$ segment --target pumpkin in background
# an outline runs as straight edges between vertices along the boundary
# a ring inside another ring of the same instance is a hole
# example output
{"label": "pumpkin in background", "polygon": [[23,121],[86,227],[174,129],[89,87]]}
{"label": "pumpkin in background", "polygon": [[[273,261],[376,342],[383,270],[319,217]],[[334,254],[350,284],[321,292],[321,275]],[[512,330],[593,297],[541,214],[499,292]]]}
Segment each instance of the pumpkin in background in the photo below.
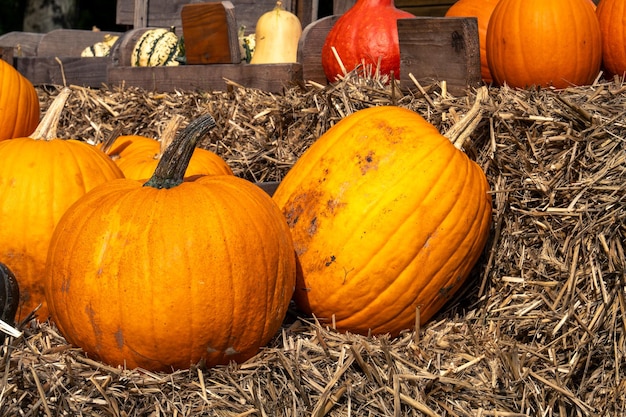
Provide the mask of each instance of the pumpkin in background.
{"label": "pumpkin in background", "polygon": [[[137,135],[125,135],[119,136],[110,144],[99,144],[102,150],[114,160],[127,179],[145,180],[151,177],[166,148],[172,141],[183,119],[181,115],[175,115],[166,126],[159,140]],[[185,174],[185,178],[204,175],[233,175],[231,168],[223,159],[213,152],[202,148],[195,148]]]}
{"label": "pumpkin in background", "polygon": [[215,124],[209,115],[192,122],[166,151],[152,177],[148,182],[125,179],[108,182],[88,193],[68,209],[56,228],[49,251],[46,282],[46,295],[53,320],[69,342],[82,348],[89,356],[114,366],[139,367],[155,371],[168,371],[186,368],[201,361],[208,366],[244,361],[252,356],[274,336],[284,320],[295,284],[296,259],[289,229],[279,209],[265,192],[250,182],[232,175],[204,176],[193,180],[182,181],[186,166],[198,138]]}
{"label": "pumpkin in background", "polygon": [[98,184],[124,176],[115,163],[102,152],[83,141],[57,138],[56,129],[61,111],[71,90],[65,87],[57,96],[34,133],[28,137],[16,138],[0,142],[0,211],[0,262],[4,263],[14,272],[20,287],[20,304],[18,317],[21,321],[38,306],[43,305],[37,312],[39,320],[44,321],[48,316],[43,287],[43,279],[48,248],[53,229],[65,210],[81,196]]}
{"label": "pumpkin in background", "polygon": [[[329,32],[323,45],[321,58],[323,69],[328,80],[333,82],[344,75],[344,67],[346,72],[350,72],[363,63],[366,64],[364,70],[371,66],[372,72],[377,69],[381,75],[389,75],[392,71],[396,79],[400,79],[400,57],[399,40],[397,28],[397,19],[416,17],[412,14],[396,8],[392,0],[357,0],[355,4],[338,19]],[[340,64],[333,49],[341,60]]]}
{"label": "pumpkin in background", "polygon": [[180,64],[180,60],[183,58],[182,41],[176,34],[173,27],[169,29],[163,28],[155,28],[146,30],[138,40],[133,49],[131,57],[131,66],[176,66]]}
{"label": "pumpkin in background", "polygon": [[601,33],[603,57],[603,67],[611,75],[616,75],[623,76],[626,71],[626,1],[622,0],[601,0],[596,11]]}
{"label": "pumpkin in background", "polygon": [[249,64],[297,63],[297,53],[299,40],[302,33],[302,27],[299,18],[294,14],[284,9],[281,1],[279,0],[271,11],[265,13],[258,19],[255,29],[255,40],[254,51]]}
{"label": "pumpkin in background", "polygon": [[602,49],[599,24],[592,3],[588,0],[500,0],[492,12],[487,31],[487,56],[490,70],[495,82],[500,85],[507,84],[512,87],[525,88],[532,86],[552,86],[556,88],[563,88],[574,85],[587,85],[593,82],[599,73],[602,55]]}
{"label": "pumpkin in background", "polygon": [[490,84],[493,80],[489,68],[487,59],[486,36],[489,20],[492,12],[499,0],[459,0],[449,8],[445,15],[447,17],[476,17],[477,19],[480,49],[481,71],[481,75],[484,82]]}
{"label": "pumpkin in background", "polygon": [[7,139],[26,136],[31,134],[36,128],[39,122],[40,116],[40,107],[38,95],[34,87],[30,81],[19,73],[16,69],[5,61],[0,58],[0,141]]}
{"label": "pumpkin in background", "polygon": [[462,285],[481,254],[489,234],[491,219],[491,201],[488,182],[481,168],[453,145],[431,124],[411,110],[390,106],[381,106],[358,111],[340,121],[319,138],[300,158],[282,180],[273,197],[283,212],[291,229],[299,265],[294,299],[299,309],[329,324],[334,322],[338,330],[364,334],[397,333],[414,327],[416,308],[420,307],[422,321],[428,321]]}

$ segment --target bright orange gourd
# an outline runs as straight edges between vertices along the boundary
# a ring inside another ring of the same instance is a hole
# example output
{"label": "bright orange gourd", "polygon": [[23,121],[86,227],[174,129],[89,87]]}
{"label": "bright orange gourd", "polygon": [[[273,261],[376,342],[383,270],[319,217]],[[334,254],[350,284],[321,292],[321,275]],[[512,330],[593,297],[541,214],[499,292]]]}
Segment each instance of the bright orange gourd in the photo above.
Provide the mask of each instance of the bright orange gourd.
{"label": "bright orange gourd", "polygon": [[491,201],[488,182],[480,167],[454,146],[433,126],[413,111],[393,106],[382,106],[358,111],[340,121],[319,138],[300,158],[282,180],[273,197],[283,212],[290,226],[300,267],[294,297],[298,308],[329,325],[332,321],[339,330],[365,334],[389,333],[395,335],[414,326],[416,309],[420,307],[422,321],[428,321],[462,285],[482,252],[489,234],[491,219]]}
{"label": "bright orange gourd", "polygon": [[415,17],[410,13],[396,8],[392,0],[358,0],[351,8],[337,20],[329,32],[322,49],[322,65],[327,79],[332,82],[337,81],[337,75],[343,76],[344,72],[333,51],[334,47],[347,73],[363,63],[371,68],[372,73],[377,69],[381,75],[389,75],[393,70],[395,79],[400,78],[400,58],[399,41],[397,27],[397,19]]}
{"label": "bright orange gourd", "polygon": [[51,243],[47,267],[46,294],[53,320],[69,342],[82,348],[89,356],[115,366],[139,367],[155,371],[169,371],[186,368],[201,361],[208,366],[244,361],[253,355],[274,336],[282,324],[294,289],[296,261],[289,229],[280,211],[267,194],[254,184],[232,175],[205,176],[192,180],[182,180],[197,139],[215,124],[210,116],[193,121],[166,152],[150,180],[146,182],[124,179],[109,182],[91,191],[69,208],[57,226]]}
{"label": "bright orange gourd", "polygon": [[526,88],[533,85],[563,88],[574,85],[587,85],[594,81],[599,73],[602,55],[602,50],[599,25],[592,4],[589,0],[500,0],[492,12],[487,31],[487,56],[490,70],[495,82],[501,85],[505,83],[512,87]]}
{"label": "bright orange gourd", "polygon": [[[128,179],[145,180],[151,177],[166,148],[171,142],[181,121],[182,115],[173,118],[166,127],[159,141],[147,137],[136,135],[123,135],[116,138],[110,146],[106,145],[106,152],[116,163]],[[216,154],[206,149],[196,147],[187,167],[185,178],[204,175],[233,175],[232,169],[223,159]]]}
{"label": "bright orange gourd", "polygon": [[601,0],[596,11],[601,33],[602,40],[603,62],[604,69],[611,75],[625,76],[626,70],[626,1],[622,0]]}
{"label": "bright orange gourd", "polygon": [[114,162],[102,152],[81,140],[56,138],[56,128],[60,113],[71,90],[67,88],[62,90],[51,105],[38,128],[31,136],[0,141],[0,221],[0,261],[6,264],[14,273],[20,286],[20,303],[17,320],[24,318],[41,303],[37,318],[44,322],[48,317],[43,288],[43,279],[48,248],[55,225],[66,209],[80,197],[95,186],[123,175]]}
{"label": "bright orange gourd", "polygon": [[445,15],[447,17],[476,17],[477,19],[480,49],[481,69],[481,75],[484,82],[488,84],[493,81],[488,65],[487,56],[486,40],[488,23],[492,12],[499,0],[459,0],[449,8]]}
{"label": "bright orange gourd", "polygon": [[0,59],[0,141],[11,138],[28,136],[35,130],[39,122],[40,114],[40,106],[37,93],[31,82],[23,76],[13,67],[5,61]]}

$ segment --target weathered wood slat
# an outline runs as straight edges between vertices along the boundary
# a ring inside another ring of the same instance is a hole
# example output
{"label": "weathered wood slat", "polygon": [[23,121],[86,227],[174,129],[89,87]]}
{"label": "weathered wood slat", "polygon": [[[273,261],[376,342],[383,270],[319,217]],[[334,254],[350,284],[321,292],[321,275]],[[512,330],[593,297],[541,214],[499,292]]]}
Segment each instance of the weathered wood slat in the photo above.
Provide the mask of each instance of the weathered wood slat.
{"label": "weathered wood slat", "polygon": [[185,44],[186,60],[187,64],[241,63],[241,59],[238,38],[236,17],[233,4],[228,1],[184,5],[181,12],[182,28]]}
{"label": "weathered wood slat", "polygon": [[9,32],[0,36],[0,47],[7,48],[14,48],[14,57],[31,56],[37,56],[37,48],[44,34],[28,32],[23,32],[15,31],[13,32]]}
{"label": "weathered wood slat", "polygon": [[334,24],[340,16],[334,15],[319,19],[304,28],[299,42],[298,51],[298,62],[302,63],[303,71],[303,78],[307,81],[313,81],[325,85],[327,81],[321,62],[321,51],[327,35]]}
{"label": "weathered wood slat", "polygon": [[286,86],[302,83],[302,66],[298,63],[290,64],[259,64],[255,65],[245,64],[186,65],[174,67],[123,67],[109,66],[108,71],[108,84],[113,85],[121,85],[134,86],[150,90],[161,91],[190,90],[225,91],[228,87],[225,80],[227,79],[249,88],[256,88],[271,92],[282,92]]}
{"label": "weathered wood slat", "polygon": [[93,57],[89,58],[71,57],[23,57],[19,58],[15,58],[15,68],[35,85],[45,84],[66,85],[74,84],[88,87],[99,88],[107,79],[107,67],[111,60],[106,57]]}
{"label": "weathered wood slat", "polygon": [[111,35],[120,36],[119,32],[96,31],[69,29],[57,29],[44,34],[38,45],[37,52],[37,57],[62,56],[80,56],[81,52],[87,47],[103,40],[107,34]]}
{"label": "weathered wood slat", "polygon": [[476,18],[417,17],[410,19],[398,19],[398,29],[401,61],[400,70],[400,88],[414,88],[415,84],[410,78],[411,73],[419,82],[430,83],[434,81],[445,81],[449,92],[455,94],[464,92],[467,88],[477,86],[481,84],[480,63],[480,52],[477,22]]}

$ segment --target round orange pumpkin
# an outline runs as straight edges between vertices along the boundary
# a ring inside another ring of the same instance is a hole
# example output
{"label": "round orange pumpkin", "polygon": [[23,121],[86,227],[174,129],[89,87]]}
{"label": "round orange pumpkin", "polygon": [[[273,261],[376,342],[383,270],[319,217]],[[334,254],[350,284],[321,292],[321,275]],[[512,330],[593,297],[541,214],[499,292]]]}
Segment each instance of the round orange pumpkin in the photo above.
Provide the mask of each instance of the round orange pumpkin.
{"label": "round orange pumpkin", "polygon": [[99,150],[83,141],[57,138],[56,131],[59,115],[71,90],[66,87],[54,100],[36,131],[29,137],[0,141],[0,221],[0,261],[6,264],[14,273],[20,286],[20,303],[17,320],[22,320],[41,304],[41,308],[37,312],[39,320],[45,321],[48,317],[43,287],[43,279],[49,242],[55,225],[66,209],[80,197],[95,186],[123,175],[114,162]]}
{"label": "round orange pumpkin", "polygon": [[201,361],[208,366],[244,361],[252,356],[274,336],[283,322],[295,285],[296,261],[289,229],[279,209],[268,195],[254,184],[232,175],[203,176],[196,179],[183,181],[184,172],[198,136],[210,126],[205,117],[191,123],[180,138],[167,150],[150,180],[145,183],[129,179],[111,181],[91,191],[68,209],[56,228],[49,251],[46,282],[46,294],[53,320],[69,342],[80,347],[90,356],[115,366],[139,367],[155,371],[167,371],[186,368]]}
{"label": "round orange pumpkin", "polygon": [[343,119],[324,134],[304,153],[282,180],[273,197],[283,212],[291,229],[299,265],[294,298],[299,309],[329,324],[334,322],[338,330],[364,334],[388,333],[394,335],[414,326],[416,308],[420,307],[422,321],[428,321],[463,284],[483,250],[489,234],[491,218],[491,201],[488,182],[481,168],[453,145],[431,124],[411,110],[390,106],[363,109]]}
{"label": "round orange pumpkin", "polygon": [[611,75],[625,76],[626,70],[626,1],[622,0],[601,0],[596,11],[601,32],[604,69]]}
{"label": "round orange pumpkin", "polygon": [[40,116],[40,106],[37,93],[31,82],[4,60],[0,59],[0,141],[6,139],[30,135],[36,128],[39,122]]}
{"label": "round orange pumpkin", "polygon": [[[371,67],[372,71],[377,70],[383,75],[388,75],[393,71],[397,80],[400,76],[400,56],[397,19],[416,17],[412,14],[396,8],[392,0],[358,0],[351,8],[337,20],[329,32],[323,45],[321,58],[323,69],[328,80],[333,82],[344,75],[344,68],[346,72],[352,71],[359,65],[363,64],[367,67]],[[343,65],[343,69],[336,57],[334,48]]]}
{"label": "round orange pumpkin", "polygon": [[[114,160],[126,178],[141,180],[149,179],[154,172],[166,148],[171,143],[182,120],[182,116],[175,116],[166,127],[160,139],[157,140],[138,135],[125,135],[119,136],[110,144],[99,144],[104,151]],[[196,148],[189,162],[185,176],[187,178],[204,175],[233,175],[232,169],[223,159],[216,154],[206,149]]]}
{"label": "round orange pumpkin", "polygon": [[599,73],[602,56],[602,49],[599,24],[590,0],[500,0],[494,9],[488,24],[487,37],[488,64],[494,80],[500,85],[507,84],[512,87],[549,86],[563,88],[574,85],[586,85],[592,83]]}
{"label": "round orange pumpkin", "polygon": [[476,17],[477,19],[480,49],[481,71],[481,75],[484,82],[490,84],[493,80],[489,68],[487,58],[486,37],[489,20],[492,12],[499,0],[459,0],[448,9],[445,15],[447,17]]}

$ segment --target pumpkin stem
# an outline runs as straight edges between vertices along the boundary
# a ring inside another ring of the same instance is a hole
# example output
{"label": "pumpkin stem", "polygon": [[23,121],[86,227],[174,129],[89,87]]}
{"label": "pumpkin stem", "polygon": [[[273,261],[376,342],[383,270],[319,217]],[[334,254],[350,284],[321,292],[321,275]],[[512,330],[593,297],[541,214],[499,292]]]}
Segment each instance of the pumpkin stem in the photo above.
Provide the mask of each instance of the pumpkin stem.
{"label": "pumpkin stem", "polygon": [[152,176],[144,185],[156,188],[172,188],[182,183],[188,165],[199,139],[206,135],[210,130],[216,127],[216,123],[214,119],[211,115],[203,115],[189,123],[187,127],[178,135],[174,139],[170,145],[165,150]]}
{"label": "pumpkin stem", "polygon": [[33,139],[49,140],[57,138],[57,129],[62,111],[68,98],[72,91],[69,87],[64,87],[50,105],[44,116],[34,132],[29,137]]}

